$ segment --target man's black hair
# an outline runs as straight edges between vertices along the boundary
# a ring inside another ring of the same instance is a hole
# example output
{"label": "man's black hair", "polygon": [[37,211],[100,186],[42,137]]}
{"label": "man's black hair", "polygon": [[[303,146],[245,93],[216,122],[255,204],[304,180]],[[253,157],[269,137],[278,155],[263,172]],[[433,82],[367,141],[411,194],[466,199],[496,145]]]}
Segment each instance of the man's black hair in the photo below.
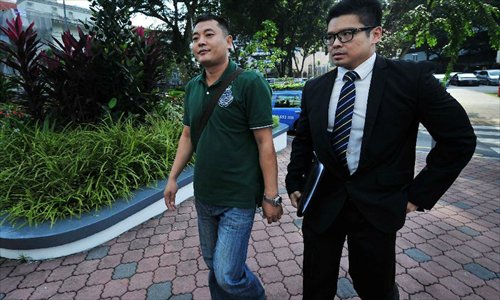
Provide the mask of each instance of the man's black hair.
{"label": "man's black hair", "polygon": [[381,26],[382,12],[382,8],[381,4],[379,0],[342,0],[335,4],[330,10],[327,16],[326,20],[327,26],[331,19],[345,15],[353,14],[358,16],[362,24],[366,26]]}
{"label": "man's black hair", "polygon": [[227,36],[229,33],[229,25],[227,21],[227,20],[220,16],[218,16],[211,14],[205,14],[197,17],[194,23],[193,27],[195,27],[198,23],[206,21],[215,20],[218,24],[218,25]]}

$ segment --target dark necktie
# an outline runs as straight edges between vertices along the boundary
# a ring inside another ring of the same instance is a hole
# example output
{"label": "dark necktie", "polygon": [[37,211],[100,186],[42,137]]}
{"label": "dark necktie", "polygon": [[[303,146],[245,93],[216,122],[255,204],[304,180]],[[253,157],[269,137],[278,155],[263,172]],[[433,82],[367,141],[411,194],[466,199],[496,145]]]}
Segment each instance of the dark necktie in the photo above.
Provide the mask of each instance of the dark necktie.
{"label": "dark necktie", "polygon": [[339,99],[336,110],[334,127],[332,133],[332,142],[333,148],[340,162],[345,166],[347,166],[346,154],[351,127],[355,98],[355,86],[354,81],[359,77],[357,73],[353,71],[349,71],[344,75],[343,80],[346,81],[341,90]]}

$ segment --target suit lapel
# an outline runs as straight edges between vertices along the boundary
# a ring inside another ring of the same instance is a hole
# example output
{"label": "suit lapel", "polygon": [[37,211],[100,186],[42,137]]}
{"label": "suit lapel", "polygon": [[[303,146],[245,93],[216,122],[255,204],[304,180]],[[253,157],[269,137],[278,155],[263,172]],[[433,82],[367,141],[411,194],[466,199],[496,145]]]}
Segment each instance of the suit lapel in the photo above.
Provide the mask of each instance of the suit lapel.
{"label": "suit lapel", "polygon": [[337,68],[323,75],[322,80],[311,94],[311,103],[314,103],[314,110],[311,110],[310,120],[312,132],[317,138],[319,142],[313,146],[317,152],[317,155],[321,157],[321,162],[327,166],[337,164],[337,159],[330,142],[330,137],[327,130],[328,126],[328,111],[334,83],[337,76]]}
{"label": "suit lapel", "polygon": [[337,74],[337,69],[334,69],[332,72],[328,73],[325,88],[321,89],[320,93],[317,98],[320,99],[320,128],[325,129],[325,134],[323,134],[324,142],[330,144],[328,134],[326,134],[326,130],[328,127],[328,119],[329,105],[334,84]]}
{"label": "suit lapel", "polygon": [[338,71],[336,67],[334,70],[327,74],[326,81],[322,88],[318,92],[317,96],[320,101],[319,106],[319,118],[320,126],[319,126],[321,137],[321,148],[326,149],[328,155],[322,156],[321,161],[329,171],[339,177],[342,177],[347,175],[344,169],[336,168],[330,168],[330,166],[334,166],[338,164],[338,160],[336,155],[331,144],[330,135],[327,130],[328,126],[328,121],[329,105],[331,100],[331,96]]}
{"label": "suit lapel", "polygon": [[367,108],[360,155],[360,159],[358,169],[362,168],[363,164],[366,159],[366,148],[369,143],[370,138],[372,134],[376,119],[379,107],[382,101],[382,98],[386,82],[387,76],[386,62],[383,58],[377,55],[373,70],[369,93],[368,97]]}

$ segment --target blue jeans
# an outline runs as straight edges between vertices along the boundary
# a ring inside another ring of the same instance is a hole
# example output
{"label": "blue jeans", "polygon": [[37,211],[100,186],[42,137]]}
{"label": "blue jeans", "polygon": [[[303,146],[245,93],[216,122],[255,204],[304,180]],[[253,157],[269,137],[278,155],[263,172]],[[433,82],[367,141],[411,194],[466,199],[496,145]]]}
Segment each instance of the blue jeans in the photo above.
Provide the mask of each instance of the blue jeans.
{"label": "blue jeans", "polygon": [[209,269],[209,286],[212,299],[218,300],[229,299],[265,299],[265,292],[262,285],[246,264],[246,259],[250,235],[254,220],[255,208],[251,209],[245,209],[211,205],[196,200],[195,204],[198,216],[198,224],[201,249],[204,260]]}

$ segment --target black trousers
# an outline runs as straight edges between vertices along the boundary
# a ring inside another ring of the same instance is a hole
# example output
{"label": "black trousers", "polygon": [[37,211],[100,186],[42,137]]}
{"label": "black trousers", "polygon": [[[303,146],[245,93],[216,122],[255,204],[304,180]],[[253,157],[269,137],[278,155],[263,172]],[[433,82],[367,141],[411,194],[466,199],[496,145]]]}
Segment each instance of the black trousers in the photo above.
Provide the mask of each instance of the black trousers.
{"label": "black trousers", "polygon": [[399,295],[395,281],[395,247],[396,233],[385,233],[375,228],[366,221],[353,203],[347,201],[336,219],[326,232],[322,234],[318,234],[303,226],[304,244],[303,279],[303,299],[334,299],[336,293],[340,262],[344,243],[347,236],[349,267],[349,273],[353,281],[353,286],[360,297],[364,300],[372,300],[399,299]]}

